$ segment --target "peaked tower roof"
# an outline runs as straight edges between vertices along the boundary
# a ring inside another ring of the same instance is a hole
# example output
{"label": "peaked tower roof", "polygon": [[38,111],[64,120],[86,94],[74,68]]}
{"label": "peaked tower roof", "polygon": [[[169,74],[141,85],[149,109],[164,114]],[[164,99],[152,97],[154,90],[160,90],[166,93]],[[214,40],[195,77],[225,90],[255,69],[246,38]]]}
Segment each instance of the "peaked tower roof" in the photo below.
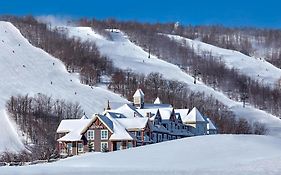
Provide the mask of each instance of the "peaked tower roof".
{"label": "peaked tower roof", "polygon": [[214,125],[212,121],[208,118],[207,117],[208,124],[207,125],[207,129],[210,130],[217,130],[217,129]]}
{"label": "peaked tower roof", "polygon": [[141,89],[137,89],[133,96],[134,97],[144,97],[144,94],[142,90]]}
{"label": "peaked tower roof", "polygon": [[183,122],[195,122],[193,123],[200,122],[206,122],[206,121],[202,115],[196,107],[194,107],[187,116],[184,120]]}
{"label": "peaked tower roof", "polygon": [[154,104],[162,104],[162,103],[159,97],[157,97],[154,102]]}

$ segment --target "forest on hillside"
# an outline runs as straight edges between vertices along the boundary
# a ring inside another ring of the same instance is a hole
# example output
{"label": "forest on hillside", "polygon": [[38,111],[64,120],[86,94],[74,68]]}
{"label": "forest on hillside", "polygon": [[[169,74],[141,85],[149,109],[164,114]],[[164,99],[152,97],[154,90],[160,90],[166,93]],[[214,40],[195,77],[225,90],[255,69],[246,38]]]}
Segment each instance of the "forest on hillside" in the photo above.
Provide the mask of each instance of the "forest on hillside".
{"label": "forest on hillside", "polygon": [[[281,118],[281,93],[279,84],[277,83],[275,88],[272,88],[240,73],[235,68],[229,69],[224,62],[217,58],[209,52],[205,52],[202,54],[198,54],[195,49],[188,45],[183,43],[179,43],[172,40],[163,34],[175,34],[193,39],[198,37],[203,38],[202,41],[224,48],[236,50],[248,55],[254,54],[253,48],[254,42],[251,40],[258,40],[261,46],[267,48],[276,48],[271,50],[271,56],[265,55],[268,60],[273,63],[281,60],[279,51],[281,46],[277,39],[281,39],[281,32],[277,30],[250,28],[228,28],[221,26],[175,26],[175,24],[149,24],[133,22],[122,22],[114,20],[98,20],[94,19],[90,20],[82,19],[78,21],[78,25],[93,27],[95,31],[104,31],[104,29],[118,28],[125,32],[129,36],[130,40],[152,54],[164,60],[180,66],[185,71],[191,75],[196,79],[199,79],[209,86],[223,91],[231,99],[248,103],[259,109],[264,110]],[[276,50],[278,54],[274,55]],[[228,39],[220,39],[225,37]]]}

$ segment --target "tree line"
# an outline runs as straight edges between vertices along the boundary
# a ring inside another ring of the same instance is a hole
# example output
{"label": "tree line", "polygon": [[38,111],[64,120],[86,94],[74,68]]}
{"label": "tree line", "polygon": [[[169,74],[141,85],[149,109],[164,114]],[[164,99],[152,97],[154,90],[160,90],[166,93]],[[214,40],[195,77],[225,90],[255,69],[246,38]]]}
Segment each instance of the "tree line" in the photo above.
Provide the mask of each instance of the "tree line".
{"label": "tree line", "polygon": [[123,95],[128,99],[133,100],[132,97],[135,91],[135,89],[140,88],[146,93],[145,101],[153,103],[156,97],[158,97],[165,103],[172,104],[176,108],[184,108],[191,109],[194,107],[196,107],[211,119],[215,124],[218,127],[219,133],[226,134],[266,134],[267,130],[263,124],[257,122],[253,123],[250,123],[244,118],[237,119],[233,113],[233,112],[229,110],[227,106],[224,105],[217,100],[210,96],[206,96],[204,93],[194,92],[190,90],[186,84],[178,81],[169,80],[165,80],[161,74],[157,73],[151,73],[147,76],[143,75],[139,75],[127,70],[126,72],[122,71],[115,72],[112,77],[112,81],[108,88]]}
{"label": "tree line", "polygon": [[22,157],[26,157],[23,160],[29,161],[34,160],[45,160],[57,154],[56,149],[56,131],[59,124],[62,119],[74,119],[81,118],[84,112],[83,111],[78,103],[67,102],[67,101],[58,99],[54,99],[50,97],[43,94],[38,94],[33,97],[28,95],[21,96],[23,95],[14,96],[10,97],[6,104],[6,108],[9,113],[9,116],[11,116],[18,126],[25,140],[25,144],[32,153],[24,152],[21,154],[13,156],[6,154],[3,155],[2,160],[9,161],[19,161]]}
{"label": "tree line", "polygon": [[[98,28],[99,30],[104,29],[118,28],[126,32],[131,41],[145,49],[146,51],[151,53],[164,60],[180,66],[183,70],[192,75],[197,79],[201,79],[206,84],[216,89],[220,89],[233,100],[247,102],[255,107],[271,113],[281,118],[281,97],[280,86],[278,83],[274,89],[268,87],[268,86],[239,73],[237,69],[229,69],[221,59],[212,55],[210,52],[203,52],[202,54],[198,54],[197,50],[184,42],[180,43],[172,40],[166,36],[158,33],[178,34],[192,38],[196,38],[195,33],[199,32],[211,34],[217,36],[225,36],[225,33],[233,33],[239,29],[230,29],[219,26],[214,26],[212,30],[208,30],[210,26],[195,28],[191,31],[191,25],[183,29],[181,25],[176,29],[174,24],[152,24],[132,22],[123,22],[112,19],[106,20],[98,20],[94,19],[90,20],[82,19],[78,22],[79,25],[90,26],[95,29]],[[239,45],[243,50],[248,50],[246,44],[241,41]],[[271,31],[275,34],[267,34],[270,35],[279,36],[278,31]],[[277,45],[277,43],[268,41],[269,45]],[[260,32],[257,36],[257,38],[264,33]],[[248,32],[250,29],[240,29]],[[257,31],[260,29],[251,29]],[[221,44],[225,47],[227,44]],[[208,43],[214,44],[212,41]],[[236,50],[230,47],[228,48]],[[239,38],[238,36],[234,38]]]}

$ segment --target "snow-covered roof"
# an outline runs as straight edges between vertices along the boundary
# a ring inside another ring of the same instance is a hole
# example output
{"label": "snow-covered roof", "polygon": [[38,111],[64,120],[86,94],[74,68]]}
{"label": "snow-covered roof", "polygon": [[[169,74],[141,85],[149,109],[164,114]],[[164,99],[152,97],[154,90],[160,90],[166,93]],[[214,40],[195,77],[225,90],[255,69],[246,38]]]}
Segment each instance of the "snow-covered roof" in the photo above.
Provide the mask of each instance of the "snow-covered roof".
{"label": "snow-covered roof", "polygon": [[57,130],[57,133],[63,133],[67,132],[67,134],[61,138],[58,139],[58,141],[76,141],[81,140],[82,135],[81,134],[82,130],[91,122],[91,119],[69,119],[67,120],[62,120]]}
{"label": "snow-covered roof", "polygon": [[77,141],[81,140],[82,135],[80,134],[81,130],[77,129],[75,130],[70,132],[61,138],[60,138],[56,141]]}
{"label": "snow-covered roof", "polygon": [[66,120],[62,120],[58,127],[56,132],[58,133],[62,133],[69,132],[79,129],[77,130],[81,129],[81,130],[92,120],[90,119],[64,119]]}
{"label": "snow-covered roof", "polygon": [[188,114],[189,110],[190,109],[175,109],[175,113],[178,113],[180,116],[182,120],[186,118]]}
{"label": "snow-covered roof", "polygon": [[[112,133],[112,134],[109,139],[110,140],[133,140],[134,138],[127,132],[125,127],[120,124],[115,118],[111,116],[111,113],[106,113],[109,115],[103,115],[95,114],[93,118],[91,119],[80,119],[72,120],[70,126],[75,126],[79,125],[80,127],[76,127],[73,131],[72,129],[68,134],[57,140],[60,141],[76,141],[81,140],[82,135],[93,122],[97,119],[99,119]],[[86,122],[82,124],[84,125],[80,125],[79,124],[80,121],[84,121]]]}
{"label": "snow-covered roof", "polygon": [[88,116],[84,115],[80,118],[81,120],[85,119],[89,119]]}
{"label": "snow-covered roof", "polygon": [[150,112],[151,113],[151,117],[154,117],[157,113],[158,109],[160,114],[160,115],[163,121],[164,120],[169,120],[171,116],[173,109],[172,107],[165,107],[161,108],[151,108],[141,109],[137,109],[137,110],[141,115],[146,116],[146,114]]}
{"label": "snow-covered roof", "polygon": [[207,125],[207,130],[217,130],[217,129],[213,123],[209,118],[206,118],[207,122],[208,122]]}
{"label": "snow-covered roof", "polygon": [[155,115],[156,115],[158,108],[154,108],[150,109],[136,109],[142,116],[146,117],[149,112],[151,116],[151,117]]}
{"label": "snow-covered roof", "polygon": [[108,115],[103,117],[106,118],[112,122],[113,126],[113,133],[110,137],[109,140],[134,140],[134,138],[127,132],[125,127],[116,120],[115,118],[111,117],[111,113],[108,113]]}
{"label": "snow-covered roof", "polygon": [[202,122],[206,122],[206,121],[202,115],[196,107],[194,107],[186,117],[182,118],[182,121],[185,123],[193,123]]}
{"label": "snow-covered roof", "polygon": [[134,97],[144,97],[144,94],[142,90],[141,89],[137,89],[133,96]]}
{"label": "snow-covered roof", "polygon": [[159,110],[162,120],[169,120],[171,116],[173,108],[160,108]]}
{"label": "snow-covered roof", "polygon": [[150,109],[157,108],[155,109],[164,108],[170,108],[173,106],[170,104],[155,104],[145,103],[143,107],[145,109]]}
{"label": "snow-covered roof", "polygon": [[129,130],[134,129],[141,129],[145,128],[146,124],[147,126],[148,118],[119,118],[115,120],[119,121],[118,122],[122,124],[125,128]]}
{"label": "snow-covered roof", "polygon": [[143,117],[136,109],[133,105],[127,104],[125,104],[120,107],[114,110],[109,110],[109,112],[117,113],[121,114],[127,118],[142,117]]}
{"label": "snow-covered roof", "polygon": [[162,104],[162,103],[159,97],[157,97],[154,102],[154,104]]}

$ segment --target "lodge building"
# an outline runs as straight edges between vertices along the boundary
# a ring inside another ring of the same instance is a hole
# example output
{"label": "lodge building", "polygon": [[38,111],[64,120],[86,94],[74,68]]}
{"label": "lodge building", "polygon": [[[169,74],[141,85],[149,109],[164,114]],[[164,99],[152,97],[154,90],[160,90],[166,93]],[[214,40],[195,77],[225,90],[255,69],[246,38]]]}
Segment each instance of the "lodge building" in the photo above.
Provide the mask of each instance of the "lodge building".
{"label": "lodge building", "polygon": [[133,103],[129,104],[125,104],[115,109],[111,109],[109,102],[107,107],[103,114],[94,114],[91,120],[84,116],[80,119],[74,119],[62,120],[57,130],[58,149],[61,155],[75,155],[93,151],[102,152],[115,151],[134,147],[187,137],[211,134],[217,134],[217,129],[209,118],[206,117],[201,114],[195,106],[190,112],[188,109],[175,109],[169,104],[163,104],[159,98],[156,99],[153,104],[146,104],[144,100],[144,94],[142,90],[138,88],[133,97]]}

